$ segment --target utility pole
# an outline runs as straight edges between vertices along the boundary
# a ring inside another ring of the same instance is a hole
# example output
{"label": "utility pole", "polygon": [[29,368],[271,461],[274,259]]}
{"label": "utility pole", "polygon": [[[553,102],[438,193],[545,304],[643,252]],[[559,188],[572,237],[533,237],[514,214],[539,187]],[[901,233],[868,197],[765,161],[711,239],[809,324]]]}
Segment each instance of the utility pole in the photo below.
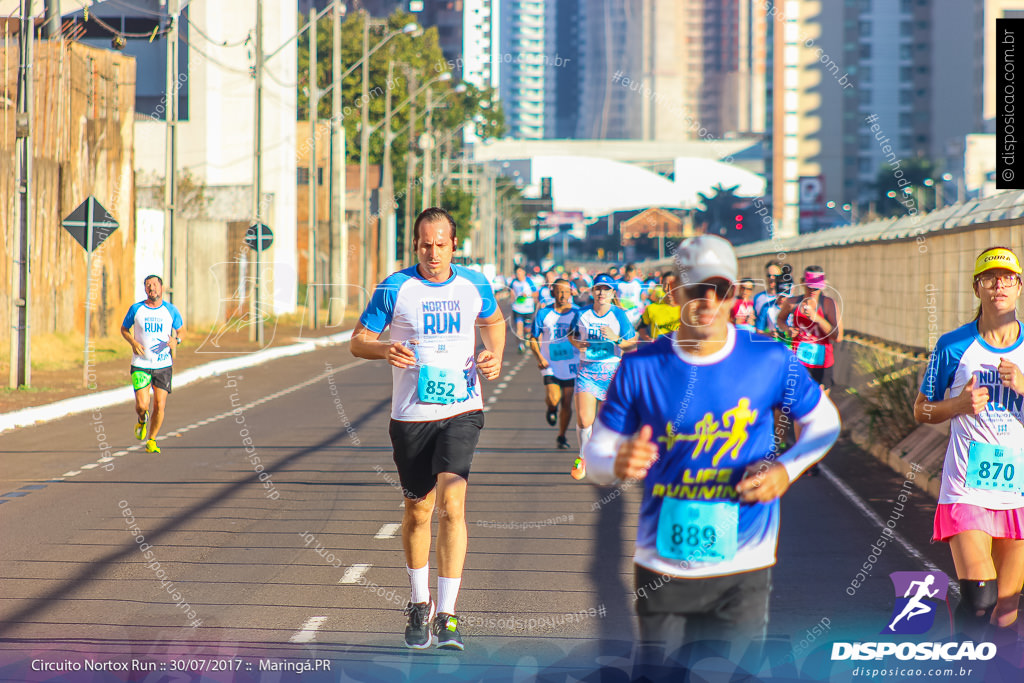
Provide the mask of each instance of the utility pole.
{"label": "utility pole", "polygon": [[378,213],[378,272],[382,278],[390,272],[394,262],[394,245],[396,238],[391,227],[391,219],[393,215],[392,204],[394,200],[391,154],[392,133],[391,129],[392,109],[392,89],[389,85],[393,82],[394,62],[393,57],[388,62],[388,75],[385,99],[384,140],[383,156],[381,171],[382,176],[380,197]]}
{"label": "utility pole", "polygon": [[169,27],[166,37],[166,69],[165,88],[166,110],[165,173],[164,206],[165,246],[165,263],[168,299],[173,303],[180,303],[175,301],[175,279],[174,232],[176,213],[176,141],[178,110],[178,42],[179,0],[168,0],[167,4]]}
{"label": "utility pole", "polygon": [[332,285],[340,284],[341,305],[335,304],[335,298],[331,296],[328,314],[328,324],[332,326],[341,324],[348,302],[348,232],[345,214],[346,156],[343,128],[341,42],[341,21],[343,12],[340,0],[334,0],[332,18],[332,94],[330,152],[330,222],[332,271],[330,277]]}
{"label": "utility pole", "polygon": [[369,114],[368,97],[369,69],[369,31],[370,17],[368,12],[363,10],[363,32],[361,84],[360,168],[360,219],[361,237],[360,260],[360,309],[367,305],[371,285],[370,280],[371,276],[369,262],[369,232],[368,167],[369,141]]}
{"label": "utility pole", "polygon": [[432,99],[432,88],[426,90],[426,113],[424,140],[423,150],[424,158],[422,210],[425,210],[431,206],[432,178],[431,179],[432,168],[431,164],[432,160],[432,152],[434,144],[433,138],[432,117],[433,100]]}
{"label": "utility pole", "polygon": [[309,176],[308,222],[307,229],[308,246],[307,253],[307,285],[306,300],[311,309],[310,330],[317,330],[318,323],[317,263],[317,189],[318,185],[317,126],[319,95],[317,84],[317,11],[315,7],[309,9],[310,20],[309,29],[308,106],[310,125],[310,139],[311,147],[308,160]]}
{"label": "utility pole", "polygon": [[33,188],[32,147],[31,142],[33,107],[33,0],[23,0],[19,36],[19,63],[17,93],[17,111],[15,120],[17,184],[17,197],[15,201],[16,226],[13,233],[12,253],[14,257],[10,295],[11,327],[10,366],[9,387],[14,389],[31,386],[30,330],[31,266],[30,262],[32,227]]}
{"label": "utility pole", "polygon": [[253,324],[250,328],[250,340],[262,344],[264,340],[261,307],[260,303],[261,289],[262,206],[262,97],[263,71],[263,25],[262,0],[256,0],[255,65],[254,70],[255,84],[254,133],[253,207],[253,222],[256,227],[256,241],[253,295],[250,304],[250,318]]}
{"label": "utility pole", "polygon": [[[415,148],[416,144],[416,127],[417,109],[416,100],[414,99],[410,102],[409,147],[407,154],[406,189],[404,204],[405,210],[404,232],[402,261],[403,265],[411,265],[416,261],[412,252],[412,237],[414,194],[413,178],[415,174],[416,164]],[[416,71],[410,67],[407,72],[408,82],[408,89],[410,97],[418,90]]]}
{"label": "utility pole", "polygon": [[47,40],[57,39],[60,35],[61,21],[60,0],[44,0],[44,11],[45,17],[43,27],[43,35]]}

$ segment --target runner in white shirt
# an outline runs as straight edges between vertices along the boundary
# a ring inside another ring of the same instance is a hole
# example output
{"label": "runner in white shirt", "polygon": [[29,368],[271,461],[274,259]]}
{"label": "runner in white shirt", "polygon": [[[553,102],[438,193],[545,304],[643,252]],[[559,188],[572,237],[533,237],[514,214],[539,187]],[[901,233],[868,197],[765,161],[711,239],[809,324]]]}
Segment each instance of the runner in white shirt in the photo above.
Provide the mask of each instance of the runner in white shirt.
{"label": "runner in white shirt", "polygon": [[629,263],[625,268],[624,278],[616,283],[616,288],[621,307],[625,312],[630,324],[636,327],[640,320],[643,311],[641,307],[643,287],[643,282],[636,277],[637,270],[635,265]]}
{"label": "runner in white shirt", "polygon": [[546,417],[549,424],[553,426],[558,423],[559,431],[556,442],[559,449],[566,449],[570,447],[566,437],[567,428],[571,418],[575,383],[579,362],[579,351],[568,341],[568,336],[579,310],[573,303],[570,283],[564,279],[557,279],[551,286],[554,298],[554,305],[540,310],[535,318],[531,333],[530,348],[537,359],[545,387]]}
{"label": "runner in white shirt", "polygon": [[511,307],[513,316],[513,326],[518,342],[519,354],[525,353],[525,335],[532,322],[532,317],[535,311],[539,295],[536,287],[530,279],[526,277],[526,269],[520,266],[516,268],[514,279],[509,282],[508,286],[511,291],[513,302]]}
{"label": "runner in white shirt", "polygon": [[135,408],[138,418],[134,434],[137,439],[146,441],[146,452],[161,453],[157,443],[157,437],[163,422],[168,394],[172,391],[172,366],[183,323],[180,313],[174,305],[162,299],[162,279],[156,275],[148,275],[143,282],[148,299],[132,304],[122,323],[121,334],[134,350],[130,371],[136,402]]}
{"label": "runner in white shirt", "polygon": [[[477,369],[490,381],[500,375],[505,336],[504,321],[485,276],[450,262],[456,245],[456,224],[446,210],[434,207],[421,212],[414,223],[414,245],[420,264],[389,276],[376,289],[353,334],[349,348],[356,357],[387,360],[393,367],[392,418],[389,431],[405,500],[402,534],[406,563],[412,589],[404,640],[409,648],[424,649],[435,643],[442,648],[463,650],[455,609],[467,548],[465,504],[468,477],[475,447],[484,423]],[[440,510],[438,537],[438,602],[435,610],[428,586],[432,519],[435,503]],[[486,350],[475,354],[477,326]],[[385,327],[390,327],[391,341],[378,341]]]}
{"label": "runner in white shirt", "polygon": [[635,330],[628,320],[623,310],[615,304],[615,281],[610,275],[600,274],[595,278],[592,290],[594,301],[593,305],[581,309],[574,322],[570,342],[580,350],[580,361],[575,388],[575,396],[580,452],[569,474],[579,481],[587,475],[583,453],[592,432],[592,426],[601,403],[605,400],[607,391],[624,351],[634,349],[637,343]]}
{"label": "runner in white shirt", "polygon": [[932,352],[913,413],[919,422],[940,423],[950,419],[950,438],[945,457],[932,541],[949,542],[960,586],[961,601],[955,613],[958,629],[975,640],[991,638],[993,628],[1014,629],[1024,577],[1024,374],[1024,335],[1015,310],[1021,291],[1021,268],[1018,258],[1009,248],[993,247],[982,252],[975,263],[973,289],[981,304],[975,320],[942,336]]}

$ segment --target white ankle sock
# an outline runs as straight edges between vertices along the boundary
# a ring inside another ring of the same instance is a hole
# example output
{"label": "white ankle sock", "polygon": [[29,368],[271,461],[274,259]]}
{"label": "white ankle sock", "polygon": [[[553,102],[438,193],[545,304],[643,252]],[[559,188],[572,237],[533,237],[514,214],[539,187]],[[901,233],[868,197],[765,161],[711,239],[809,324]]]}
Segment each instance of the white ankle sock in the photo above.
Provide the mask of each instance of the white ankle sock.
{"label": "white ankle sock", "polygon": [[430,601],[429,584],[429,563],[420,568],[414,569],[407,566],[407,570],[410,580],[412,594],[410,600],[413,603],[421,603]]}
{"label": "white ankle sock", "polygon": [[584,450],[591,437],[593,429],[592,425],[585,428],[580,428],[577,424],[577,429],[580,446],[580,457],[584,458]]}
{"label": "white ankle sock", "polygon": [[449,578],[438,576],[438,604],[437,613],[455,614],[455,607],[461,582],[461,578]]}

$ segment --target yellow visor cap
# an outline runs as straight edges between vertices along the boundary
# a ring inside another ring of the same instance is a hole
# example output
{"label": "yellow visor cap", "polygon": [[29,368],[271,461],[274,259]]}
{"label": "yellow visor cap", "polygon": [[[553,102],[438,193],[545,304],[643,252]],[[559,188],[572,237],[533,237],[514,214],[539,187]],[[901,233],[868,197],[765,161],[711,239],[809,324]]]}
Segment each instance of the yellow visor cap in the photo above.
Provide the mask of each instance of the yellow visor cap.
{"label": "yellow visor cap", "polygon": [[988,270],[999,268],[1007,269],[1017,274],[1021,274],[1022,270],[1017,256],[1010,250],[1002,248],[995,248],[983,252],[977,259],[974,272],[975,277]]}

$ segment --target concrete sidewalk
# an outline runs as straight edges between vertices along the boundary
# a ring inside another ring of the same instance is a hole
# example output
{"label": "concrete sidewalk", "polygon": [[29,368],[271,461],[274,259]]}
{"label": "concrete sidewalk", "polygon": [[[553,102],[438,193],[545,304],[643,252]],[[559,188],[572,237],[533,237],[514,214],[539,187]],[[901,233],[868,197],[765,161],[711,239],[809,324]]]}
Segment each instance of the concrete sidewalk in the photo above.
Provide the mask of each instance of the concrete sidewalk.
{"label": "concrete sidewalk", "polygon": [[[194,382],[226,372],[258,365],[277,359],[306,353],[321,347],[347,342],[351,338],[352,329],[334,335],[312,339],[294,344],[269,348],[216,361],[187,369],[174,376],[174,389],[180,388]],[[121,387],[0,414],[0,433],[13,429],[113,405],[134,401],[134,391],[128,385]]]}

